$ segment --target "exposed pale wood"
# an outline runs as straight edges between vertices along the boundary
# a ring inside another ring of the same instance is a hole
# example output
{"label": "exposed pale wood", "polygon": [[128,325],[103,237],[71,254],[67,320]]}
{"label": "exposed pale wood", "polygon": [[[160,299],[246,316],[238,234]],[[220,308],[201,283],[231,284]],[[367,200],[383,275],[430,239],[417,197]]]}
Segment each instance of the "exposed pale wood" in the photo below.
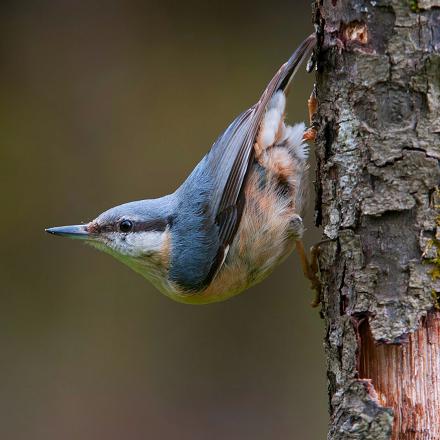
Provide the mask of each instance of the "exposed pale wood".
{"label": "exposed pale wood", "polygon": [[440,439],[440,311],[428,313],[427,318],[422,320],[422,324],[417,331],[409,335],[407,342],[399,345],[378,345],[374,341],[366,321],[364,325],[360,326],[360,347],[359,378],[364,379],[369,379],[373,385],[379,401],[381,405],[392,408],[394,415],[392,438],[398,440],[431,439]]}

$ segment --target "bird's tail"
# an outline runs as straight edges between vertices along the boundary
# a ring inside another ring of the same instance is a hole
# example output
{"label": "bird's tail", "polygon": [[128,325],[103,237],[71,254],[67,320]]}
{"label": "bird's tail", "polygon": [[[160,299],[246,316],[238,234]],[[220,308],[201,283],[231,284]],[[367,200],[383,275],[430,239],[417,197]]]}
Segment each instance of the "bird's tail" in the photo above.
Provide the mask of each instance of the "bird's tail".
{"label": "bird's tail", "polygon": [[289,59],[280,69],[283,73],[283,77],[279,79],[279,84],[274,91],[282,90],[286,93],[292,79],[296,73],[299,67],[309,56],[316,44],[316,38],[315,34],[311,34],[310,36],[305,39],[295,51]]}
{"label": "bird's tail", "polygon": [[286,94],[291,81],[299,67],[308,57],[316,44],[316,38],[315,34],[312,34],[305,39],[295,51],[286,63],[283,64],[267,86],[260,99],[259,104],[260,108],[264,109],[272,97],[277,91],[281,90]]}

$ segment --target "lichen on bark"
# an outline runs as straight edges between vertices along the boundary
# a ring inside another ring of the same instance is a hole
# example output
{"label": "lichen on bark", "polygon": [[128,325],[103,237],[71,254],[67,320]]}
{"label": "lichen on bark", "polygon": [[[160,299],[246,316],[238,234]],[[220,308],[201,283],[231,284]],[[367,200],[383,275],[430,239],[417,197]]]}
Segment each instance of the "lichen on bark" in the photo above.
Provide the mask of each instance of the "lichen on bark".
{"label": "lichen on bark", "polygon": [[[321,244],[320,265],[323,287],[323,311],[327,328],[326,342],[332,427],[329,439],[389,439],[392,431],[392,410],[381,405],[374,395],[374,382],[367,387],[365,380],[359,378],[360,325],[367,320],[369,332],[376,343],[401,344],[408,340],[408,336],[419,329],[421,321],[438,303],[440,280],[435,274],[440,230],[438,191],[440,176],[440,6],[436,0],[418,1],[416,5],[406,0],[316,0],[314,12],[318,35],[317,94],[319,106],[315,122],[318,128],[317,149],[317,224],[323,226],[324,236],[331,241]],[[358,420],[356,429],[348,429],[347,420]]]}

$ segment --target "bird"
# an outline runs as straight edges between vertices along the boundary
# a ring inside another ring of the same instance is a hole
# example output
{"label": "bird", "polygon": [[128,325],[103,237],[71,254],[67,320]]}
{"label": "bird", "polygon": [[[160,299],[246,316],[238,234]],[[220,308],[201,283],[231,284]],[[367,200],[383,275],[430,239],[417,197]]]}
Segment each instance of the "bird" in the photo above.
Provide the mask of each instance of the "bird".
{"label": "bird", "polygon": [[289,126],[285,120],[286,96],[291,82],[300,65],[309,57],[316,44],[316,39],[314,33],[303,41],[270,81],[257,102],[238,116],[218,138],[207,153],[177,190],[163,197],[130,202],[109,209],[87,223],[45,229],[50,234],[77,239],[111,255],[147,279],[161,292],[173,300],[188,304],[204,304],[226,300],[262,281],[297,247],[305,275],[316,289],[318,283],[313,265],[309,262],[301,240],[304,230],[302,216],[307,199],[308,147],[306,140],[314,138],[313,128],[307,130],[304,122]]}

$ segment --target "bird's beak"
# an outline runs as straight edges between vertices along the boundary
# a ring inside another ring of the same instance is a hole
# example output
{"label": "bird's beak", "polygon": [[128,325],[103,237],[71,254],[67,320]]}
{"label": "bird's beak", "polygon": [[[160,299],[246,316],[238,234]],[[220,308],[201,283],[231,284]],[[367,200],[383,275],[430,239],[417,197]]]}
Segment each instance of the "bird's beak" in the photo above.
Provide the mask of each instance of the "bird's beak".
{"label": "bird's beak", "polygon": [[55,235],[76,239],[88,239],[90,236],[87,226],[89,225],[75,225],[56,227],[45,229],[46,232]]}

